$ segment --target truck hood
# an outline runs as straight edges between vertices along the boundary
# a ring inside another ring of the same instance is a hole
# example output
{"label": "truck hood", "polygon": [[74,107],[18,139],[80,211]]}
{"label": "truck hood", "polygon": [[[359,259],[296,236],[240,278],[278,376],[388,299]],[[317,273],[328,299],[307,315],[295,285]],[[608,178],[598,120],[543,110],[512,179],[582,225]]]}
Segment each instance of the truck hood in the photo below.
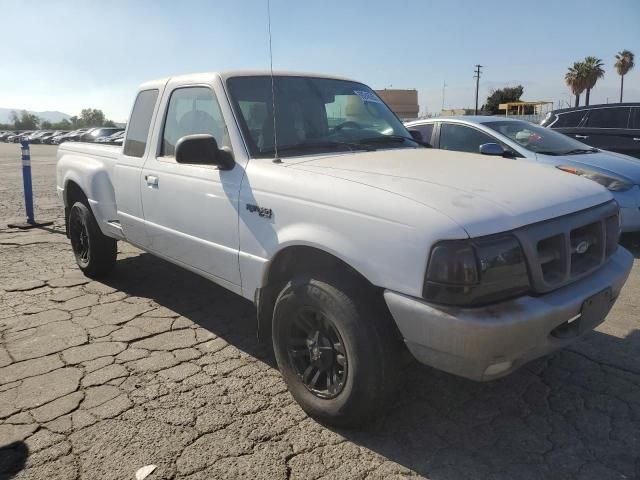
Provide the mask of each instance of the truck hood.
{"label": "truck hood", "polygon": [[526,162],[516,162],[503,158],[431,149],[396,149],[354,153],[288,162],[288,168],[300,169],[363,184],[408,198],[449,217],[473,237],[497,233],[568,214],[610,201],[612,195],[597,183],[544,166]]}

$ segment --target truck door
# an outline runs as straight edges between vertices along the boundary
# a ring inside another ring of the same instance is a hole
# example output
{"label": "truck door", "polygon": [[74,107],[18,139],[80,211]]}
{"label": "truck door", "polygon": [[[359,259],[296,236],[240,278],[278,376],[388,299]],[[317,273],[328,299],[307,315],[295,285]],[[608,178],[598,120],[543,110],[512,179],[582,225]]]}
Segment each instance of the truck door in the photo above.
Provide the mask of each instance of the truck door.
{"label": "truck door", "polygon": [[220,147],[231,148],[228,131],[214,91],[207,85],[182,85],[170,82],[165,91],[162,103],[165,114],[158,128],[159,145],[155,155],[149,155],[143,168],[142,177],[142,200],[150,251],[201,272],[229,288],[241,285],[238,260],[238,195],[244,171],[238,163],[232,170],[224,171],[218,170],[216,166],[179,164],[175,160],[175,144],[181,137],[192,134],[204,133],[213,135]]}
{"label": "truck door", "polygon": [[132,243],[146,248],[148,244],[141,199],[140,179],[149,137],[151,123],[159,95],[159,89],[150,89],[140,91],[135,101],[128,125],[122,153],[117,162],[114,171],[114,178],[118,219],[126,239]]}

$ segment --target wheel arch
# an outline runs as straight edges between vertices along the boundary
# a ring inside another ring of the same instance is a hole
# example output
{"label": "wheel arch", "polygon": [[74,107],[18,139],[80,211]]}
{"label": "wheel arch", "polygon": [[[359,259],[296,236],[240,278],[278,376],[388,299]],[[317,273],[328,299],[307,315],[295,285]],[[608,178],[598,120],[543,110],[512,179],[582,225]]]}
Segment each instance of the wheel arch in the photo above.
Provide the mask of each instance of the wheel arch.
{"label": "wheel arch", "polygon": [[382,290],[369,281],[363,274],[347,262],[336,255],[323,249],[310,245],[297,244],[286,246],[277,252],[266,266],[262,286],[256,289],[255,296],[255,302],[257,310],[257,329],[258,337],[262,342],[271,339],[271,324],[275,301],[281,289],[287,281],[296,275],[308,273],[312,274],[321,271],[339,271],[351,277],[357,282],[361,282],[364,287],[370,289],[382,299]]}
{"label": "wheel arch", "polygon": [[72,179],[67,179],[64,185],[64,192],[63,199],[64,207],[65,229],[67,237],[69,236],[69,215],[71,208],[76,201],[82,201],[90,210],[91,208],[86,194],[84,191],[76,181]]}

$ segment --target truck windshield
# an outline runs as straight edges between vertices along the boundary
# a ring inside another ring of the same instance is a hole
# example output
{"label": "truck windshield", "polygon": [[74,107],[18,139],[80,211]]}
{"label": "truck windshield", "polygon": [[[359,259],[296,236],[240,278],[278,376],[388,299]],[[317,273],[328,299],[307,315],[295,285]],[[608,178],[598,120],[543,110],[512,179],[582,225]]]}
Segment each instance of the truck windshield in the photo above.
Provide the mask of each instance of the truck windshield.
{"label": "truck windshield", "polygon": [[[380,148],[415,148],[420,147],[400,121],[370,88],[360,83],[334,79],[288,76],[273,76],[273,89],[271,76],[246,76],[229,78],[227,82],[232,103],[252,155],[259,158],[274,157],[276,147],[280,156],[292,156],[302,154],[357,150],[372,150]],[[274,95],[275,99],[275,122],[274,117]]]}
{"label": "truck windshield", "polygon": [[596,149],[548,128],[544,128],[527,122],[516,120],[511,121],[503,121],[483,122],[484,125],[505,136],[516,142],[524,148],[537,153],[555,156],[560,155],[564,155],[596,152]]}

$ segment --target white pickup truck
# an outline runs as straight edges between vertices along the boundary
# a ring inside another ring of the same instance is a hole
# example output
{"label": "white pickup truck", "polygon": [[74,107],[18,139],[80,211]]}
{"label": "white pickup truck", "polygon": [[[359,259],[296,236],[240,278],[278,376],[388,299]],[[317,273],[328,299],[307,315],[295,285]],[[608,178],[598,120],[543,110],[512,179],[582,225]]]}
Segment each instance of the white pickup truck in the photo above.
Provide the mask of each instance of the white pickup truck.
{"label": "white pickup truck", "polygon": [[65,207],[68,234],[79,267],[91,278],[106,274],[116,263],[116,240],[123,240],[198,274],[255,302],[258,336],[272,340],[277,363],[293,396],[309,414],[327,423],[345,426],[363,424],[383,407],[404,367],[399,360],[407,350],[422,363],[477,381],[503,376],[530,360],[568,344],[603,321],[629,275],[633,256],[618,244],[619,230],[618,207],[609,192],[594,182],[532,164],[510,164],[477,155],[429,149],[410,133],[370,88],[358,82],[328,76],[277,72],[231,72],[186,75],[144,83],[138,91],[122,147],[65,142],[58,150],[57,189]]}

